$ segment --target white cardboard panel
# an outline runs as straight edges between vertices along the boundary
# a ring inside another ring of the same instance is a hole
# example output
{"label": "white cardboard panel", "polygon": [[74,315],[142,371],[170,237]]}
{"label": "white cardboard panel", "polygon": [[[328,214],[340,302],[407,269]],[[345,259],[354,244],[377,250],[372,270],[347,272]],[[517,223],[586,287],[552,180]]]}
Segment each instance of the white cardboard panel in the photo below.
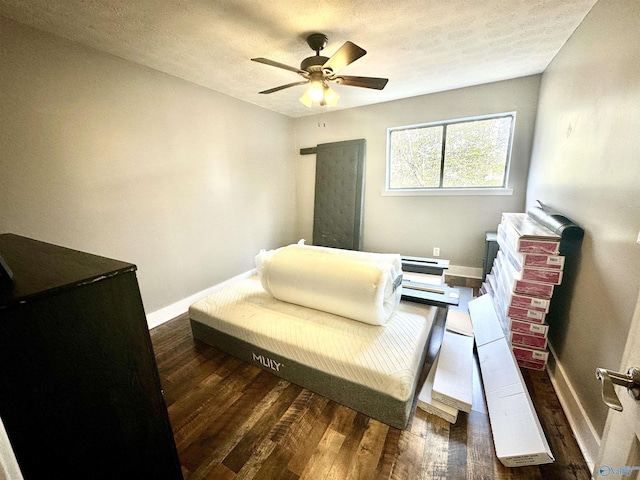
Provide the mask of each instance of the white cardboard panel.
{"label": "white cardboard panel", "polygon": [[504,333],[501,327],[490,295],[483,295],[469,302],[468,306],[471,317],[476,343],[478,347],[504,337]]}
{"label": "white cardboard panel", "polygon": [[522,392],[524,387],[519,369],[515,361],[514,356],[506,339],[502,338],[490,343],[478,347],[478,356],[483,380],[484,388],[486,394],[493,393],[508,388],[516,389],[514,391]]}
{"label": "white cardboard panel", "polygon": [[554,459],[537,417],[531,405],[527,392],[522,392],[513,395],[503,396],[499,393],[492,395],[487,395],[487,401],[496,454],[501,462],[508,467],[512,467],[552,463]]}
{"label": "white cardboard panel", "polygon": [[436,370],[432,394],[433,399],[467,413],[471,411],[473,378],[473,348],[474,342],[473,338],[448,331],[444,331],[438,366]]}
{"label": "white cardboard panel", "polygon": [[417,406],[428,413],[434,414],[453,424],[457,421],[458,411],[456,408],[450,406],[437,401],[432,398],[433,383],[439,358],[439,355],[436,357],[418,397]]}
{"label": "white cardboard panel", "polygon": [[459,334],[473,337],[474,333],[470,317],[468,313],[453,308],[449,308],[447,313],[446,324],[446,329]]}
{"label": "white cardboard panel", "polygon": [[[554,459],[541,426],[508,340],[504,336],[478,346],[478,354],[496,453],[499,459],[505,466],[510,467],[551,463]],[[469,303],[470,312],[476,338],[490,338],[489,333],[499,328],[499,322],[491,300],[487,294]]]}

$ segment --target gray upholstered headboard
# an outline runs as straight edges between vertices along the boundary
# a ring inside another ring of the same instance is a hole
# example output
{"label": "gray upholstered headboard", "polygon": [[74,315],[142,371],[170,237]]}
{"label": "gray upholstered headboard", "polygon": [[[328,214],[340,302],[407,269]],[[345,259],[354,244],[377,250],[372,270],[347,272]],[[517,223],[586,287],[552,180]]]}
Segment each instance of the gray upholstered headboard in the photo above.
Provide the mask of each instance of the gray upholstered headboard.
{"label": "gray upholstered headboard", "polygon": [[360,250],[362,245],[362,228],[364,189],[364,175],[366,139],[355,140],[317,145],[313,238],[314,245],[355,250]]}

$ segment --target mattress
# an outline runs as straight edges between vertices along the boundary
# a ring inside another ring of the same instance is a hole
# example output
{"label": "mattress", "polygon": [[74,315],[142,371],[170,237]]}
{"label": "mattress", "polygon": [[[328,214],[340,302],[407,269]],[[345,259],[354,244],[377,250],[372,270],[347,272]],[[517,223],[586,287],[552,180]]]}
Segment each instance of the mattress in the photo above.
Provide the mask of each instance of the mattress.
{"label": "mattress", "polygon": [[297,244],[259,253],[256,258],[257,271],[264,289],[275,298],[287,302],[324,311],[374,325],[384,325],[396,309],[401,296],[402,265],[400,255],[373,253]]}
{"label": "mattress", "polygon": [[403,428],[408,421],[418,380],[422,369],[427,343],[437,308],[432,306],[401,301],[396,311],[384,326],[371,325],[325,312],[278,300],[264,291],[258,276],[239,281],[192,304],[189,310],[194,337],[291,381],[396,427]]}

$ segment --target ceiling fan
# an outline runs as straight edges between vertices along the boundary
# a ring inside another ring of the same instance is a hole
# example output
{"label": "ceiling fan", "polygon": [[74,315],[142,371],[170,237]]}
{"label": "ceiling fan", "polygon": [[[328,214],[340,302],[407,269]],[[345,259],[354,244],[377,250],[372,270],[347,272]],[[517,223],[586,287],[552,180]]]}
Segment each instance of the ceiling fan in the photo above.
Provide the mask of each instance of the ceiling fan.
{"label": "ceiling fan", "polygon": [[261,94],[270,94],[294,86],[310,84],[310,87],[300,99],[302,103],[309,107],[315,102],[323,106],[327,105],[332,106],[336,104],[339,96],[335,91],[330,88],[328,83],[332,82],[341,85],[360,87],[381,90],[386,86],[388,79],[384,78],[336,75],[338,71],[365,55],[366,51],[350,41],[345,42],[330,58],[320,55],[320,51],[324,49],[328,40],[327,36],[321,33],[315,33],[307,36],[307,43],[311,49],[315,51],[316,55],[304,59],[301,63],[300,68],[290,66],[264,58],[254,58],[250,60],[297,73],[305,80],[280,86],[259,92]]}

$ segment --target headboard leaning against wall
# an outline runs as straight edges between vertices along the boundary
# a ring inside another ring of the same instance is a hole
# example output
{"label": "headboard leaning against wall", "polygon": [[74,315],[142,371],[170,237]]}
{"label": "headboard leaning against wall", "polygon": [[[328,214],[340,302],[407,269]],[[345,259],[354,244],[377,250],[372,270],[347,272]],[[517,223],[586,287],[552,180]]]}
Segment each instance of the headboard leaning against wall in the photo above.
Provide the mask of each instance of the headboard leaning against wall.
{"label": "headboard leaning against wall", "polygon": [[338,142],[318,145],[316,152],[316,172],[313,233],[313,245],[354,250],[360,250],[362,246],[362,225],[364,201],[364,180],[366,149],[366,139]]}

